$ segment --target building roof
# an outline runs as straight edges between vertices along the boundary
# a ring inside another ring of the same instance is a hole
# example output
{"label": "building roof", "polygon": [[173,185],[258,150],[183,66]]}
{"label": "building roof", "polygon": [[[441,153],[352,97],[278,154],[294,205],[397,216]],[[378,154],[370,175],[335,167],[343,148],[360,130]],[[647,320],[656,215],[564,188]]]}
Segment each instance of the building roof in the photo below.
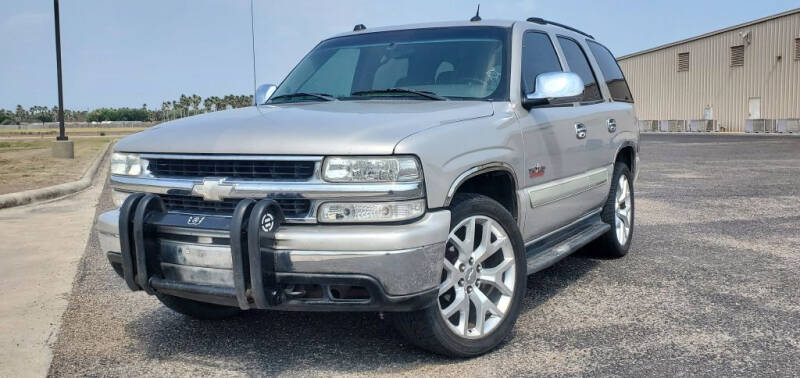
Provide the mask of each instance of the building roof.
{"label": "building roof", "polygon": [[790,10],[769,16],[751,21],[721,29],[693,37],[666,44],[655,47],[623,56],[619,57],[618,60],[622,60],[640,55],[646,54],[655,51],[660,50],[705,38],[730,31],[749,26],[769,21],[786,16],[800,13],[800,8]]}

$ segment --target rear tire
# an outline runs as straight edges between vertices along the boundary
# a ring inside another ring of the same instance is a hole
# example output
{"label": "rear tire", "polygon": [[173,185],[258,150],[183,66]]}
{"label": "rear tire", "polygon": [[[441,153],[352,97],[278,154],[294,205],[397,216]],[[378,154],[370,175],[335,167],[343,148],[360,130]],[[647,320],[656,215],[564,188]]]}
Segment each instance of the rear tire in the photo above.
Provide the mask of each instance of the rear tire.
{"label": "rear tire", "polygon": [[[390,314],[394,327],[413,344],[427,350],[450,357],[471,357],[483,354],[493,349],[508,336],[519,314],[521,304],[526,288],[525,282],[527,265],[523,241],[513,216],[499,203],[485,196],[472,194],[456,195],[451,209],[451,230],[443,257],[445,261],[437,301],[428,308],[412,312]],[[469,239],[470,229],[475,236]]]}
{"label": "rear tire", "polygon": [[219,320],[229,318],[242,312],[239,308],[219,305],[201,302],[179,297],[156,293],[156,296],[165,306],[174,311],[192,318],[204,320]]}
{"label": "rear tire", "polygon": [[601,215],[602,220],[611,226],[610,230],[595,241],[592,246],[595,254],[608,258],[622,258],[628,253],[633,235],[635,210],[634,201],[634,192],[632,175],[627,165],[622,162],[616,162],[608,198],[603,208]]}

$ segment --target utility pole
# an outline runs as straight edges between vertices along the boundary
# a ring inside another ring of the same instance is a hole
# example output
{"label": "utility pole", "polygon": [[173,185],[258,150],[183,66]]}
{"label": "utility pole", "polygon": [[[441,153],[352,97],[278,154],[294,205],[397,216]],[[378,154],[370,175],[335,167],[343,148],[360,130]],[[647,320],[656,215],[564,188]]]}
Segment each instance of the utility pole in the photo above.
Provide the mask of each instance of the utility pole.
{"label": "utility pole", "polygon": [[58,99],[58,110],[59,134],[56,139],[56,142],[53,146],[53,156],[63,158],[74,158],[74,147],[73,142],[68,140],[68,138],[65,134],[63,97],[62,78],[61,55],[60,30],[59,0],[54,0],[54,12],[55,34],[56,55],[57,73]]}

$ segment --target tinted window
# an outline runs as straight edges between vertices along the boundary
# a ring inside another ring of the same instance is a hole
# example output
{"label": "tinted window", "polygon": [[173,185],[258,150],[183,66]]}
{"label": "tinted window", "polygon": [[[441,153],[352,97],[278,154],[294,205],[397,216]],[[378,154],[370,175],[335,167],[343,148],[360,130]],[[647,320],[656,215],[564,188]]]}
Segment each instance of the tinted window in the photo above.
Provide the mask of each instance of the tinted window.
{"label": "tinted window", "polygon": [[539,74],[551,72],[560,72],[562,69],[553,45],[548,35],[543,33],[535,32],[528,32],[524,35],[523,44],[523,52],[522,69],[523,89],[524,93],[532,93],[535,89],[535,79]]}
{"label": "tinted window", "polygon": [[[591,41],[587,41],[591,51],[594,55],[596,60],[605,79],[612,98],[617,101],[633,102],[633,99],[627,83],[621,70],[616,60],[608,49],[598,43]],[[685,53],[685,71],[688,71],[689,57],[688,53]],[[679,62],[679,71],[681,70]]]}
{"label": "tinted window", "polygon": [[335,96],[350,95],[352,88],[352,79],[360,53],[359,49],[340,49],[327,58],[311,76],[306,81],[302,86],[302,91],[312,93],[328,93]]}
{"label": "tinted window", "polygon": [[511,32],[506,28],[482,27],[418,29],[359,34],[335,38],[324,41],[308,54],[287,77],[272,97],[279,102],[314,101],[318,100],[310,97],[276,97],[297,92],[325,93],[344,101],[394,97],[405,98],[409,94],[354,95],[355,92],[396,88],[412,89],[432,92],[454,100],[473,99],[508,100],[509,52],[507,47]]}
{"label": "tinted window", "polygon": [[584,83],[585,88],[583,95],[583,101],[592,101],[603,100],[593,72],[586,56],[583,50],[575,40],[563,37],[558,37],[563,52],[570,71],[580,76]]}

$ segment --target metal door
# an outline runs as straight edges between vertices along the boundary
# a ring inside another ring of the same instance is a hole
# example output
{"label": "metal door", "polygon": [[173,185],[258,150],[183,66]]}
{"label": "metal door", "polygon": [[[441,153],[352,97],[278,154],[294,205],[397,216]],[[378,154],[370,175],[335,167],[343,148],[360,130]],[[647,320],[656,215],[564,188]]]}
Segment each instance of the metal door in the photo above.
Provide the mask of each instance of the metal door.
{"label": "metal door", "polygon": [[759,98],[750,98],[749,101],[748,105],[749,111],[749,119],[761,119],[761,99]]}

